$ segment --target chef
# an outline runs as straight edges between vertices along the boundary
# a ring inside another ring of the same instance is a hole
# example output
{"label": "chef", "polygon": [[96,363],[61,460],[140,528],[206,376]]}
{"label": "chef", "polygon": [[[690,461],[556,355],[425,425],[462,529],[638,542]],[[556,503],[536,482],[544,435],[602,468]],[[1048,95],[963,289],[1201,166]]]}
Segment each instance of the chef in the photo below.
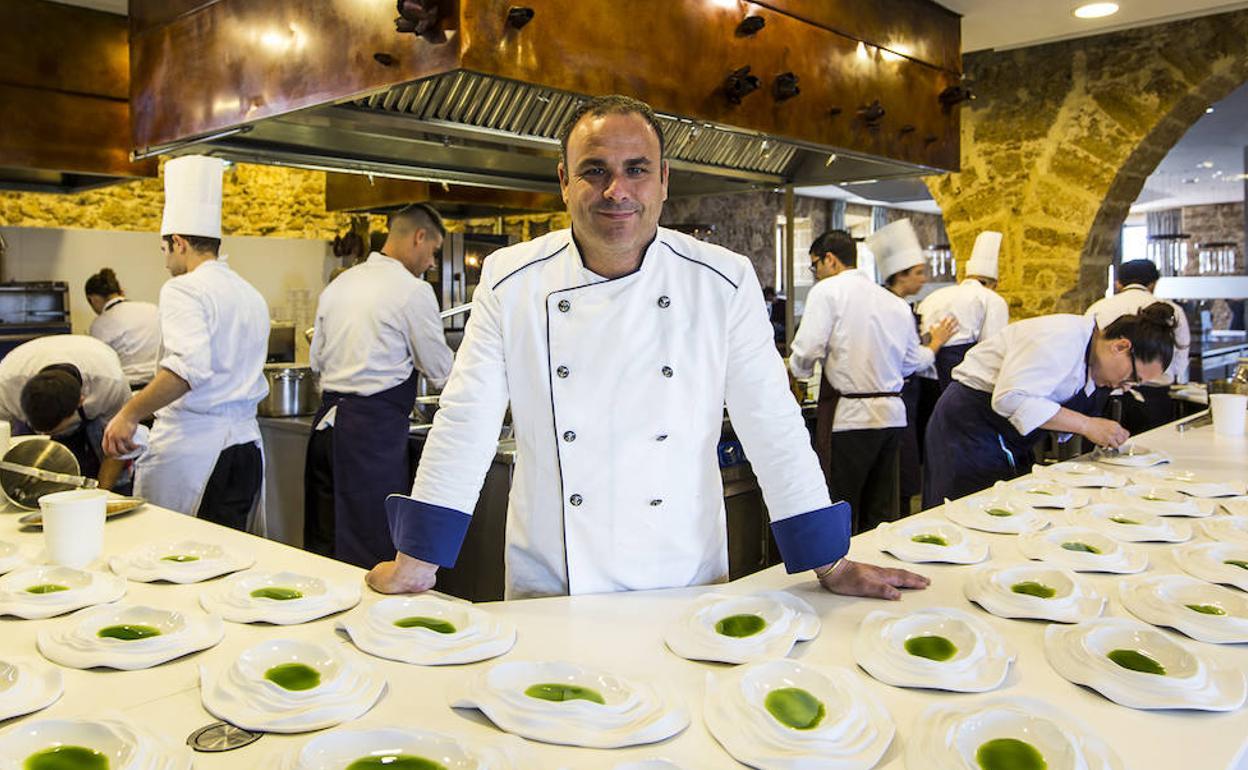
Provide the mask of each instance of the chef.
{"label": "chef", "polygon": [[52,335],[34,339],[17,346],[0,361],[0,418],[13,424],[14,434],[34,432],[51,436],[71,450],[78,462],[82,475],[97,478],[102,488],[109,489],[125,483],[124,464],[105,455],[102,444],[105,424],[120,411],[130,397],[130,389],[117,354],[106,344],[86,335]]}
{"label": "chef", "polygon": [[1118,423],[1101,417],[1110,389],[1128,388],[1159,377],[1172,361],[1176,320],[1172,306],[1158,302],[1116,320],[1102,331],[1090,317],[1060,314],[1020,320],[973,347],[952,375],[953,381],[940,397],[928,428],[924,480],[924,508],[938,505],[946,499],[956,499],[1029,472],[1033,463],[1032,449],[1046,430],[1080,434],[1098,446],[1119,447],[1131,434]]}
{"label": "chef", "polygon": [[138,421],[156,414],[149,445],[136,464],[136,494],[152,503],[234,528],[263,533],[263,461],[255,407],[268,391],[263,373],[270,327],[267,307],[261,295],[218,256],[221,234],[222,160],[200,156],[184,156],[165,163],[165,207],[161,230],[161,251],[172,278],[162,286],[159,301],[163,348],[156,377],[111,420],[105,433],[105,449],[114,456],[136,450],[135,434]]}
{"label": "chef", "polygon": [[958,331],[936,355],[935,368],[924,373],[938,381],[941,392],[949,385],[952,371],[976,343],[995,335],[1009,323],[1009,310],[1006,302],[995,290],[998,278],[998,263],[1002,232],[983,231],[976,237],[971,257],[966,264],[964,280],[957,285],[936,290],[919,303],[917,310],[921,320],[921,331],[925,332],[945,318],[954,317],[958,324]]}
{"label": "chef", "polygon": [[416,203],[391,216],[384,246],[328,284],[319,299],[310,351],[311,367],[318,372],[323,397],[308,448],[305,476],[305,548],[367,568],[395,554],[384,505],[387,493],[407,490],[411,484],[408,431],[421,372],[435,388],[442,388],[450,372],[453,355],[446,343],[438,304],[431,286],[419,277],[432,267],[446,231],[436,210]]}
{"label": "chef", "polygon": [[[1169,384],[1188,382],[1190,344],[1190,329],[1186,315],[1179,306],[1168,302],[1174,310],[1176,320],[1175,333],[1175,352],[1169,366],[1158,380],[1144,383],[1133,390],[1143,399],[1139,400],[1127,394],[1113,396],[1122,404],[1121,423],[1134,434],[1155,428],[1173,419],[1173,408],[1169,393]],[[1123,315],[1137,313],[1140,309],[1158,301],[1154,293],[1160,274],[1155,264],[1147,258],[1122,262],[1117,271],[1114,294],[1092,304],[1085,313],[1095,319],[1098,327],[1103,329]]]}
{"label": "chef", "polygon": [[832,504],[776,349],[752,265],[740,255],[657,226],[669,179],[661,131],[650,107],[626,96],[606,96],[588,100],[564,126],[558,175],[573,227],[500,250],[486,259],[467,330],[420,463],[411,497],[393,496],[386,502],[398,555],[369,572],[368,583],[381,592],[417,592],[433,587],[437,566],[453,566],[489,464],[495,455],[500,425],[509,402],[518,445],[506,535],[506,594],[516,598],[719,583],[728,577],[724,503],[717,453],[725,402],[763,490],[779,549],[789,571],[814,570],[825,588],[843,593],[899,598],[898,587],[924,587],[927,580],[906,571],[883,569],[846,560],[850,525],[848,504]]}
{"label": "chef", "polygon": [[111,268],[102,268],[99,272],[89,277],[84,288],[87,300],[97,316],[91,323],[89,334],[107,344],[116,351],[132,389],[139,390],[155,376],[160,346],[160,324],[158,307],[154,303],[127,300],[114,272]]}
{"label": "chef", "polygon": [[[921,345],[909,306],[857,269],[857,246],[847,232],[836,230],[821,235],[811,246],[812,267],[818,280],[807,296],[803,318],[792,345],[789,367],[796,378],[810,377],[817,361],[823,364],[817,412],[816,447],[832,498],[845,499],[852,507],[855,531],[864,531],[897,517],[898,446],[907,422],[901,395],[904,376],[932,363],[935,352],[952,330],[952,325],[937,328],[928,347]],[[906,220],[884,227],[868,246],[881,265],[896,265],[917,241]]]}

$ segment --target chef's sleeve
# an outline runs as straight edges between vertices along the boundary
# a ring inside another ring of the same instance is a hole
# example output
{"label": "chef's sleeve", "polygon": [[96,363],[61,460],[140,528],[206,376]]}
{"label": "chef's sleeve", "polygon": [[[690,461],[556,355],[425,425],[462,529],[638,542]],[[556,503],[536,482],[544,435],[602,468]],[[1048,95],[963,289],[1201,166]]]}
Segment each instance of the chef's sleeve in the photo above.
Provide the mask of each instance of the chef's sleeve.
{"label": "chef's sleeve", "polygon": [[1173,357],[1171,364],[1167,371],[1174,378],[1174,382],[1181,384],[1189,382],[1189,375],[1191,339],[1190,328],[1185,312],[1175,305],[1176,324],[1175,329],[1175,345]]}
{"label": "chef's sleeve", "polygon": [[1082,361],[1084,357],[1085,343],[1082,338],[1062,339],[1050,337],[1039,339],[1018,337],[1006,352],[993,390],[991,405],[995,412],[1008,420],[1021,435],[1027,435],[1055,416],[1061,407],[1052,397],[1071,371],[1074,359]]}
{"label": "chef's sleeve", "polygon": [[109,420],[121,410],[132,396],[132,391],[127,380],[118,366],[118,371],[108,376],[95,377],[91,379],[93,390],[98,391],[98,398],[94,393],[91,400],[95,401],[99,409],[98,414],[88,415],[93,419],[98,418]]}
{"label": "chef's sleeve", "polygon": [[162,287],[159,297],[159,308],[163,355],[159,363],[160,367],[168,370],[186,382],[192,390],[204,386],[213,375],[212,362],[212,340],[208,324],[207,311],[192,287],[177,281],[168,281]]}
{"label": "chef's sleeve", "polygon": [[917,330],[910,324],[902,366],[902,377],[909,376],[917,371],[927,370],[934,367],[935,353],[928,347],[921,343]]}
{"label": "chef's sleeve", "polygon": [[773,332],[763,304],[757,301],[761,290],[752,269],[746,268],[734,292],[728,325],[729,345],[725,397],[732,424],[759,481],[772,522],[771,527],[788,573],[798,572],[833,563],[848,553],[851,524],[851,508],[846,502],[831,503],[823,473],[816,456],[798,404],[791,395],[783,363],[774,346]]}
{"label": "chef's sleeve", "polygon": [[500,304],[489,283],[493,276],[483,273],[455,366],[440,399],[440,403],[421,458],[411,496],[391,495],[385,503],[393,541],[401,553],[444,567],[454,566],[486,475],[496,453],[499,432],[509,400],[504,363]]}
{"label": "chef's sleeve", "polygon": [[434,387],[440,388],[445,385],[450,374],[454,355],[446,343],[444,330],[438,304],[432,288],[428,283],[420,280],[411,302],[405,304],[405,332],[413,359]]}
{"label": "chef's sleeve", "polygon": [[801,323],[793,339],[789,361],[790,369],[795,377],[806,378],[811,376],[816,362],[825,361],[834,323],[832,309],[823,284],[816,284],[808,294]]}
{"label": "chef's sleeve", "polygon": [[982,341],[991,337],[1003,330],[1009,324],[1009,308],[1005,300],[999,296],[993,294],[987,301],[984,309],[985,313],[983,326],[978,339]]}

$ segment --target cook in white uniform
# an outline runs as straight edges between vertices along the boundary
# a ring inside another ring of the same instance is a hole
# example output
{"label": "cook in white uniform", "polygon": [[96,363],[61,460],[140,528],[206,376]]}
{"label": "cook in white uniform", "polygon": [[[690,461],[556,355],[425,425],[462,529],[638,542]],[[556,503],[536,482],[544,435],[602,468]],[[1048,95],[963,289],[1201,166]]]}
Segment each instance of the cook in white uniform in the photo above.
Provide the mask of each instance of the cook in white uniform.
{"label": "cook in white uniform", "polygon": [[[846,500],[852,507],[855,531],[864,531],[897,517],[898,447],[907,422],[902,396],[903,377],[931,363],[936,350],[951,331],[946,327],[938,328],[929,347],[921,345],[908,304],[857,269],[857,248],[847,232],[836,230],[821,235],[811,246],[812,267],[818,280],[807,296],[803,318],[792,345],[789,367],[796,378],[810,377],[817,361],[823,364],[817,415],[816,446],[832,498]],[[890,245],[880,240],[869,247],[885,263],[896,254]]]}
{"label": "cook in white uniform", "polygon": [[409,424],[421,372],[436,389],[442,387],[450,373],[453,355],[447,344],[434,291],[420,276],[433,266],[445,232],[438,213],[424,204],[413,204],[390,217],[388,237],[380,252],[373,252],[366,261],[345,271],[325,288],[319,299],[310,354],[312,368],[319,373],[322,400],[308,448],[305,470],[305,513],[304,548],[367,568],[392,556],[395,551],[385,511],[386,495],[410,489]]}
{"label": "cook in white uniform", "polygon": [[107,344],[116,351],[132,389],[140,389],[154,378],[159,356],[160,342],[160,323],[158,306],[152,303],[128,300],[124,295],[114,271],[109,268],[104,268],[87,279],[85,291],[89,304],[97,315],[90,326],[89,335]]}
{"label": "cook in white uniform", "polygon": [[[1186,314],[1177,304],[1167,302],[1174,310],[1176,320],[1174,357],[1159,380],[1142,383],[1135,391],[1144,399],[1139,402],[1129,394],[1115,395],[1113,399],[1121,402],[1121,423],[1134,434],[1150,430],[1174,419],[1173,406],[1169,394],[1169,386],[1173,383],[1187,383],[1189,374],[1190,330]],[[1092,304],[1085,313],[1095,319],[1098,327],[1104,329],[1123,315],[1136,313],[1142,308],[1159,301],[1153,293],[1160,276],[1157,266],[1147,258],[1122,263],[1117,270],[1114,294]]]}
{"label": "cook in white uniform", "polygon": [[763,490],[781,555],[790,571],[816,569],[825,588],[845,593],[898,598],[898,587],[923,587],[927,580],[910,573],[841,560],[848,547],[850,516],[846,503],[832,504],[772,336],[753,266],[742,256],[657,226],[668,185],[660,130],[649,106],[625,96],[590,99],[565,126],[559,176],[573,226],[494,253],[485,262],[471,317],[409,497],[394,496],[386,504],[399,554],[368,573],[370,585],[383,592],[419,591],[433,587],[437,566],[453,566],[498,440],[500,423],[510,402],[517,447],[506,534],[506,594],[516,597],[656,588],[720,582],[727,578],[725,514],[717,451],[725,402]]}
{"label": "cook in white uniform", "polygon": [[108,345],[86,335],[52,335],[31,340],[16,347],[0,361],[0,419],[11,421],[14,435],[32,432],[49,435],[67,446],[78,460],[82,475],[98,478],[101,487],[111,489],[126,482],[123,463],[105,456],[102,445],[104,426],[124,405],[130,397],[130,390],[117,355]]}
{"label": "cook in white uniform", "polygon": [[263,463],[255,405],[268,393],[263,371],[270,328],[267,307],[261,295],[218,256],[221,235],[220,220],[223,162],[214,158],[187,155],[165,163],[165,201],[161,250],[173,278],[165,283],[160,292],[162,351],[157,376],[110,422],[105,435],[105,448],[114,455],[137,449],[133,439],[138,421],[156,414],[149,445],[136,464],[136,494],[158,505],[238,529],[263,533]]}
{"label": "cook in white uniform", "polygon": [[940,397],[928,428],[924,483],[924,507],[931,507],[1030,472],[1033,462],[1032,449],[1046,430],[1080,434],[1099,446],[1117,447],[1127,440],[1129,432],[1116,422],[1101,417],[1111,388],[1131,387],[1160,376],[1173,358],[1175,320],[1172,307],[1159,302],[1142,309],[1139,315],[1125,315],[1101,331],[1089,316],[1049,315],[1019,321],[974,347],[953,373],[953,381]]}

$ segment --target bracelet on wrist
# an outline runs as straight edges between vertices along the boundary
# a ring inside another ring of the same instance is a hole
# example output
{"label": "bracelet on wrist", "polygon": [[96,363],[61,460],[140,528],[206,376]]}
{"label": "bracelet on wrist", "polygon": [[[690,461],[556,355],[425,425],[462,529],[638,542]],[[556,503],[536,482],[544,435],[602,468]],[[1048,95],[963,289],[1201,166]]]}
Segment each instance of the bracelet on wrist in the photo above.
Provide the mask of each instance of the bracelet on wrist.
{"label": "bracelet on wrist", "polygon": [[815,572],[817,579],[821,580],[830,574],[840,565],[843,560],[843,558],[834,562],[824,570],[815,570]]}

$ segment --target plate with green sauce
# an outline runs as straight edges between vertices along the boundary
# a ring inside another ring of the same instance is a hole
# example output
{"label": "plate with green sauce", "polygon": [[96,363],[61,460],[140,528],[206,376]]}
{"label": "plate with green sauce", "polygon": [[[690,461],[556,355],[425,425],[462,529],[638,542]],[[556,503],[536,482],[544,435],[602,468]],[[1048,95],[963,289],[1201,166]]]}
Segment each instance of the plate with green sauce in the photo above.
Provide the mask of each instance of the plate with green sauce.
{"label": "plate with green sauce", "polygon": [[155,582],[160,581],[181,584],[197,583],[251,567],[255,562],[254,553],[243,548],[196,540],[179,540],[143,545],[110,559],[110,567],[115,573],[137,582]]}
{"label": "plate with green sauce", "polygon": [[416,665],[448,665],[472,663],[502,655],[513,647],[516,637],[515,625],[467,602],[450,601],[430,596],[414,597],[390,597],[353,611],[337,621],[337,627],[345,631],[359,650],[374,656]]}
{"label": "plate with green sauce", "polygon": [[1127,618],[1101,618],[1070,626],[1049,625],[1045,633],[1045,653],[1054,670],[1069,681],[1092,688],[1120,705],[1140,709],[1186,709],[1212,711],[1229,711],[1241,708],[1248,694],[1243,672],[1207,655],[1206,648],[1179,641],[1149,625]]}
{"label": "plate with green sauce", "polygon": [[946,500],[942,507],[945,516],[954,523],[970,529],[998,534],[1019,534],[1041,530],[1050,525],[1049,517],[1037,509],[1008,494],[1008,490],[972,496],[955,501]]}
{"label": "plate with green sauce", "polygon": [[559,661],[504,661],[468,677],[459,696],[452,701],[452,708],[476,708],[505,732],[543,742],[592,748],[616,748],[657,742],[683,731],[689,724],[689,711],[667,687],[617,676],[602,670]]}
{"label": "plate with green sauce", "polygon": [[1074,623],[1099,617],[1107,600],[1083,578],[1071,571],[1043,563],[1025,563],[1011,566],[984,565],[975,569],[964,582],[964,593],[969,600],[978,604],[989,612],[1000,617],[1045,620],[1064,623]]}
{"label": "plate with green sauce", "polygon": [[797,642],[810,641],[818,635],[821,625],[816,611],[803,599],[784,591],[771,591],[741,597],[720,592],[707,592],[691,602],[688,607],[664,632],[664,642],[676,654],[689,660],[703,660],[739,664],[787,656]]}
{"label": "plate with green sauce", "polygon": [[200,603],[205,610],[221,616],[228,621],[242,623],[262,622],[279,625],[300,624],[352,608],[360,602],[362,585],[358,581],[331,580],[285,571],[274,572],[257,570],[248,570],[212,584],[200,594]]}
{"label": "plate with green sauce", "polygon": [[154,770],[191,770],[191,750],[132,722],[116,714],[94,715],[88,719],[54,719],[26,720],[0,733],[0,756],[16,761],[13,767],[28,770]]}
{"label": "plate with green sauce", "polygon": [[733,758],[749,766],[761,768],[811,766],[874,767],[888,748],[896,730],[890,716],[872,692],[865,688],[856,674],[843,668],[808,665],[787,659],[749,664],[708,676],[703,708],[706,725],[713,736]]}
{"label": "plate with green sauce", "polygon": [[1061,709],[1035,699],[1012,696],[997,696],[968,703],[960,701],[941,702],[927,708],[915,722],[915,731],[906,741],[905,754],[907,768],[976,768],[980,770],[1054,770],[1079,767],[1088,770],[1123,770],[1125,766],[1108,744],[1089,731],[1087,724],[1070,719]]}
{"label": "plate with green sauce", "polygon": [[1248,547],[1248,516],[1230,515],[1218,515],[1201,520],[1198,525],[1206,536],[1216,541],[1244,547]]}
{"label": "plate with green sauce", "polygon": [[297,733],[323,729],[361,716],[370,710],[384,692],[385,680],[374,664],[352,649],[340,644],[324,645],[314,642],[289,639],[273,639],[249,647],[233,660],[216,656],[200,666],[200,689],[203,706],[217,718],[251,731]]}
{"label": "plate with green sauce", "polygon": [[466,741],[449,734],[414,728],[386,727],[371,728],[360,727],[341,729],[315,736],[300,747],[290,749],[282,754],[274,770],[300,770],[304,768],[341,768],[345,770],[470,770],[507,770],[513,767],[523,749],[518,738],[510,737],[483,746],[480,740]]}
{"label": "plate with green sauce", "polygon": [[1080,572],[1102,572],[1122,574],[1131,574],[1143,571],[1148,565],[1148,554],[1138,546],[1123,544],[1093,528],[1077,526],[1066,526],[1021,536],[1019,542],[1020,551],[1029,558],[1062,568]]}
{"label": "plate with green sauce", "polygon": [[0,540],[0,576],[18,567],[28,564],[30,560],[29,556],[16,544],[11,542]]}
{"label": "plate with green sauce", "polygon": [[1085,525],[1121,542],[1158,542],[1177,543],[1189,541],[1193,535],[1193,528],[1190,522],[1180,518],[1162,516],[1142,510],[1139,506],[1123,505],[1116,503],[1098,503],[1081,510],[1067,513],[1067,520],[1072,525]]}
{"label": "plate with green sauce", "polygon": [[1180,547],[1174,559],[1182,570],[1195,577],[1208,582],[1232,586],[1242,591],[1248,592],[1248,546],[1231,543],[1213,542],[1187,543]]}
{"label": "plate with green sauce", "polygon": [[1132,507],[1162,516],[1195,517],[1206,517],[1212,515],[1216,508],[1216,501],[1190,497],[1168,487],[1158,487],[1141,484],[1133,484],[1111,493],[1107,492],[1104,497],[1106,501]]}
{"label": "plate with green sauce", "polygon": [[81,610],[58,625],[39,630],[38,649],[49,660],[67,667],[85,669],[100,667],[127,670],[146,669],[215,646],[224,636],[224,624],[219,617],[196,611],[183,613],[142,605],[111,604]]}
{"label": "plate with green sauce", "polygon": [[126,580],[110,573],[43,565],[18,568],[0,577],[0,616],[11,615],[25,619],[43,619],[65,614],[86,607],[118,600],[126,594]]}
{"label": "plate with green sauce", "polygon": [[902,614],[881,610],[873,611],[860,623],[853,645],[854,660],[871,676],[892,686],[935,689],[959,692],[983,692],[997,688],[1002,684],[1016,655],[997,630],[980,617],[959,609],[942,607],[924,609]]}
{"label": "plate with green sauce", "polygon": [[990,552],[987,541],[955,524],[941,520],[930,514],[921,514],[897,522],[880,524],[875,531],[880,550],[904,561],[915,563],[932,562],[962,564],[972,564],[986,560]]}
{"label": "plate with green sauce", "polygon": [[1009,491],[1018,496],[1022,502],[1037,508],[1055,508],[1068,509],[1085,507],[1092,499],[1087,491],[1080,489],[1073,489],[1041,477],[1026,477],[1022,479],[1008,484]]}
{"label": "plate with green sauce", "polygon": [[1145,575],[1130,578],[1119,586],[1123,605],[1134,615],[1149,624],[1173,628],[1194,639],[1209,643],[1232,644],[1248,643],[1248,599],[1242,593],[1208,583],[1186,575]]}
{"label": "plate with green sauce", "polygon": [[35,712],[47,707],[60,698],[63,692],[63,677],[59,668],[35,657],[17,656],[6,653],[4,659],[0,661],[0,722]]}

